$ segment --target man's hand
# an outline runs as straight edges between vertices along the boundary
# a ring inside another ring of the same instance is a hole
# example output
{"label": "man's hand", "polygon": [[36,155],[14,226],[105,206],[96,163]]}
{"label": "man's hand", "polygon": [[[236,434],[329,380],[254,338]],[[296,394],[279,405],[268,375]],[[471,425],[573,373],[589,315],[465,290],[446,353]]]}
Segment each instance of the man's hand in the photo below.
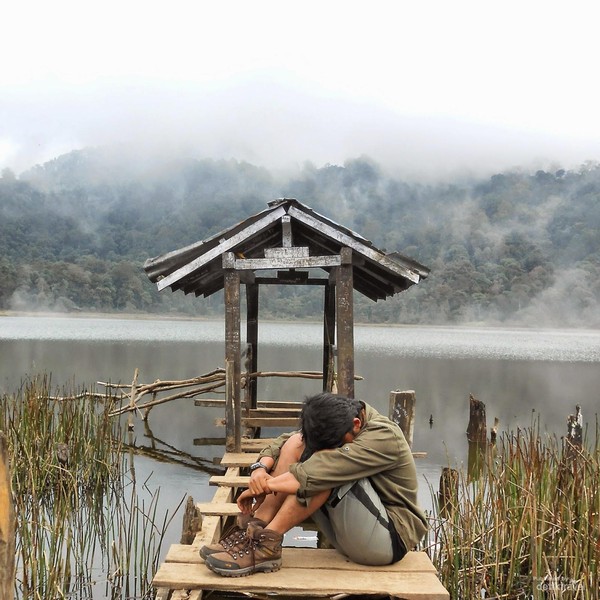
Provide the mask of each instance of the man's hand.
{"label": "man's hand", "polygon": [[249,484],[249,490],[251,490],[255,496],[261,494],[269,493],[268,483],[273,477],[267,473],[265,469],[259,468],[254,470],[251,474]]}
{"label": "man's hand", "polygon": [[237,503],[238,507],[243,514],[251,514],[258,509],[265,499],[266,493],[260,493],[256,494],[249,489],[243,491],[237,499]]}

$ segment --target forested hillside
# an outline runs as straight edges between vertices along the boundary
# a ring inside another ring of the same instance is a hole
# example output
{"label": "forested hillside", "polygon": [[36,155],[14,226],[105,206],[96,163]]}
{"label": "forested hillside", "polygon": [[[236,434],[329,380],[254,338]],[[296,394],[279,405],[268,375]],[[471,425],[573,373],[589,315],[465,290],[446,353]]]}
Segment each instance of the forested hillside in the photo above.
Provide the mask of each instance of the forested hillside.
{"label": "forested hillside", "polygon": [[[600,326],[600,166],[589,163],[574,171],[505,172],[482,180],[463,180],[444,183],[410,183],[383,171],[369,159],[350,160],[343,165],[318,168],[307,163],[295,176],[283,176],[249,164],[232,161],[135,161],[100,148],[72,152],[17,176],[5,168],[0,181],[0,308],[5,310],[118,311],[210,315],[222,312],[222,297],[196,299],[166,291],[159,294],[141,269],[146,259],[205,238],[261,210],[275,197],[293,197],[371,240],[378,247],[408,255],[431,268],[429,279],[390,300],[376,303],[356,295],[357,321],[400,323],[477,323],[543,326]],[[261,297],[262,317],[303,318],[321,315],[320,290],[284,287],[265,290]]]}

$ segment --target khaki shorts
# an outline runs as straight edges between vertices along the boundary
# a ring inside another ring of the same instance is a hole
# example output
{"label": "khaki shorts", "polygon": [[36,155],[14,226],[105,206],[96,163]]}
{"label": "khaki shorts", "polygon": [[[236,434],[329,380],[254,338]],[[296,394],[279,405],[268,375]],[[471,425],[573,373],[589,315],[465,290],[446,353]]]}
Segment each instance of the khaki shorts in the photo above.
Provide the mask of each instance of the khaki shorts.
{"label": "khaki shorts", "polygon": [[354,562],[367,565],[384,565],[399,561],[407,552],[387,514],[385,508],[369,479],[365,478],[334,489],[325,505],[312,514],[312,518],[334,547]]}

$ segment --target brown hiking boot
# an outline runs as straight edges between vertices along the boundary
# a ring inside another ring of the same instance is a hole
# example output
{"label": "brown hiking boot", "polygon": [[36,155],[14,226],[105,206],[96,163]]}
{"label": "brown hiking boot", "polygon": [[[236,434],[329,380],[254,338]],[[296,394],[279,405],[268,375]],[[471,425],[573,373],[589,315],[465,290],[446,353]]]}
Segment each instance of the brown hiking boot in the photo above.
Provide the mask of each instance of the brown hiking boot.
{"label": "brown hiking boot", "polygon": [[244,543],[228,551],[212,554],[207,557],[205,563],[208,568],[220,575],[230,577],[237,577],[244,576],[257,572],[267,572],[276,571],[281,568],[281,562],[283,535],[254,523],[249,523]]}
{"label": "brown hiking boot", "polygon": [[236,518],[236,522],[233,526],[218,542],[203,546],[199,551],[200,556],[205,560],[210,555],[216,553],[221,553],[225,551],[231,551],[243,544],[246,539],[246,532],[247,528],[250,523],[255,523],[262,527],[266,526],[265,522],[250,515],[241,515]]}

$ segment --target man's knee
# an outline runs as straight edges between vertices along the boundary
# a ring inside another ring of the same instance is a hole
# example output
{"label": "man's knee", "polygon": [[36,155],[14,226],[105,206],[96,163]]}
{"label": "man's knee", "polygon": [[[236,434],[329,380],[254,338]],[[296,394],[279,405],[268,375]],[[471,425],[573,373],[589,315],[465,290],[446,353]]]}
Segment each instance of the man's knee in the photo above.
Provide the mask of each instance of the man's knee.
{"label": "man's knee", "polygon": [[304,444],[302,436],[300,433],[293,433],[286,441],[281,448],[279,461],[284,460],[289,464],[294,462],[298,462],[302,453],[304,448]]}

